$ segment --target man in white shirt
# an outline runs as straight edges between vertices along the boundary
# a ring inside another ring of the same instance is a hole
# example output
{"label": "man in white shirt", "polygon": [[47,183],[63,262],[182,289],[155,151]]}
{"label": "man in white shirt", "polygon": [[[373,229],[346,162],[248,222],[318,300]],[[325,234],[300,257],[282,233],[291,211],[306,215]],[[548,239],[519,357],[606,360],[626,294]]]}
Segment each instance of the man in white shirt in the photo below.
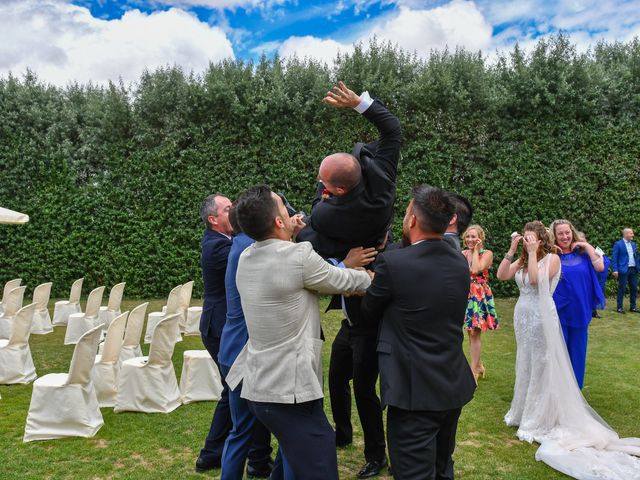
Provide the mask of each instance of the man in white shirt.
{"label": "man in white shirt", "polygon": [[294,243],[290,241],[296,229],[303,225],[289,218],[281,198],[263,185],[251,188],[240,197],[236,208],[239,223],[245,233],[257,241],[240,256],[236,279],[250,338],[226,377],[229,388],[234,389],[242,382],[241,397],[247,399],[254,414],[277,438],[282,452],[295,478],[310,480],[338,480],[334,433],[325,415],[322,404],[323,392],[321,351],[322,345],[318,293],[332,294],[362,292],[370,285],[368,272],[334,267],[320,257],[308,242]]}

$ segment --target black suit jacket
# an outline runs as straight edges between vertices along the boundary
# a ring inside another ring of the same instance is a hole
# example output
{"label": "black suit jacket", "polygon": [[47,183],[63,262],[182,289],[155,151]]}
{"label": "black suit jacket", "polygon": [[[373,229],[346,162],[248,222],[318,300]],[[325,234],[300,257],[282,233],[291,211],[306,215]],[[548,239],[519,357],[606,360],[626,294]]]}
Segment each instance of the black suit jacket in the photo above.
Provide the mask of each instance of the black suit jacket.
{"label": "black suit jacket", "polygon": [[232,241],[224,235],[208,228],[204,233],[202,243],[201,266],[204,286],[203,309],[199,327],[201,334],[205,337],[220,338],[226,319],[227,307],[226,303],[225,276],[229,251],[231,247]]}
{"label": "black suit jacket", "polygon": [[411,246],[381,254],[377,260],[376,275],[360,307],[367,322],[381,322],[377,347],[379,362],[382,403],[407,410],[443,411],[460,407],[472,400],[475,384],[472,373],[463,352],[462,345],[464,338],[462,328],[470,285],[468,265],[463,256],[441,240],[428,240]]}
{"label": "black suit jacket", "polygon": [[359,246],[369,247],[379,245],[393,220],[397,170],[400,155],[401,137],[400,121],[380,102],[375,99],[363,115],[377,127],[380,133],[379,140],[364,147],[360,156],[360,162],[362,169],[362,181],[345,195],[322,200],[323,185],[319,185],[307,225],[297,236],[297,241],[310,241],[315,251],[325,258],[343,259],[351,248]]}

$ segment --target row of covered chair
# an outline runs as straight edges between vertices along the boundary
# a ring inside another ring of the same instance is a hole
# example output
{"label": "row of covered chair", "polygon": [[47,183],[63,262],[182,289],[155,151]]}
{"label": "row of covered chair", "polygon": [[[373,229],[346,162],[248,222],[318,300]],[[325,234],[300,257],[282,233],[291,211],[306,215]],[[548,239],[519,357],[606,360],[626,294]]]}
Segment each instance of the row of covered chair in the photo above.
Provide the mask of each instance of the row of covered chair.
{"label": "row of covered chair", "polygon": [[[130,315],[126,312],[113,319],[108,328],[102,355],[95,355],[102,330],[99,324],[81,336],[76,345],[68,374],[49,374],[34,381],[33,392],[25,429],[24,441],[75,436],[87,437],[95,435],[103,423],[100,407],[114,406],[114,412],[133,411],[150,413],[159,412],[167,413],[190,401],[218,399],[222,389],[219,373],[207,351],[185,351],[182,377],[179,389],[171,358],[173,354],[180,315],[176,314],[169,315],[159,321],[155,327],[148,357],[140,356],[122,360],[122,349],[127,340],[127,330],[133,314],[143,318],[147,303],[135,308]],[[184,395],[190,385],[194,388],[190,395]],[[198,398],[204,392],[207,398]],[[141,326],[137,337],[139,342]]]}
{"label": "row of covered chair", "polygon": [[[0,302],[0,339],[9,339],[11,336],[12,322],[18,311],[22,308],[26,286],[20,286],[21,279],[15,279],[6,283],[3,292],[2,299]],[[37,286],[34,290],[32,301],[36,308],[32,309],[33,319],[31,333],[42,334],[51,333],[52,329],[50,316],[47,307],[50,295],[52,283],[48,282]]]}

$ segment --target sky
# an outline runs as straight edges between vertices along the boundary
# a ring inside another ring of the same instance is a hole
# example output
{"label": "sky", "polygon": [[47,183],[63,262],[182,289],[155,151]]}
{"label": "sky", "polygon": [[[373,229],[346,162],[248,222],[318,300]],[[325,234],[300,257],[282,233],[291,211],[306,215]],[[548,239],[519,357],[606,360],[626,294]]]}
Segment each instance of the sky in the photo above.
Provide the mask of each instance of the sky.
{"label": "sky", "polygon": [[338,52],[349,53],[357,41],[366,44],[373,37],[393,43],[426,59],[434,49],[463,47],[472,51],[481,51],[490,59],[518,44],[529,50],[538,40],[560,32],[565,32],[582,52],[600,40],[625,42],[640,36],[640,0],[443,0],[120,0],[0,0],[0,78],[12,74],[20,77],[29,68],[43,81],[57,85],[73,82],[105,84],[108,80],[135,82],[145,68],[152,69],[168,65],[180,65],[186,72],[204,73],[209,63],[228,59],[256,60],[262,55],[310,57],[330,64]]}

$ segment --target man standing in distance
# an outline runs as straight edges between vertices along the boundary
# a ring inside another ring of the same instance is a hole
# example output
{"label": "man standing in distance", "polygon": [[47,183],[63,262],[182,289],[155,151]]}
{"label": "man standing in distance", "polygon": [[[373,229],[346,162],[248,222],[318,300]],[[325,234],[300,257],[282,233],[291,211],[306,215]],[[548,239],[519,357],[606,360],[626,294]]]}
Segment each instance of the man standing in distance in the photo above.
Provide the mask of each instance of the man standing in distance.
{"label": "man standing in distance", "polygon": [[461,252],[460,237],[459,237],[467,228],[471,222],[473,211],[471,204],[468,199],[456,193],[449,192],[454,208],[455,213],[450,221],[444,234],[444,240],[455,249]]}
{"label": "man standing in distance", "polygon": [[235,361],[226,380],[234,390],[242,380],[241,397],[247,399],[255,415],[276,437],[294,477],[307,480],[338,480],[334,433],[325,415],[322,403],[323,398],[320,317],[317,293],[331,294],[363,291],[370,285],[370,276],[366,272],[334,267],[315,253],[308,242],[291,243],[296,225],[289,216],[281,198],[264,185],[258,185],[241,194],[236,207],[238,222],[245,233],[257,241],[240,255],[236,279],[248,332],[248,342]]}
{"label": "man standing in distance", "polygon": [[625,228],[622,233],[624,237],[614,243],[612,258],[612,273],[619,283],[617,295],[617,312],[624,314],[623,304],[624,300],[624,294],[628,282],[630,294],[630,312],[640,313],[636,306],[636,299],[637,295],[639,259],[636,243],[633,241],[634,237],[634,231],[630,228]]}
{"label": "man standing in distance", "polygon": [[388,406],[387,433],[391,463],[395,479],[410,480],[427,478],[453,479],[453,461],[451,456],[455,448],[455,434],[462,407],[472,399],[475,385],[472,373],[463,352],[463,335],[461,325],[466,307],[470,283],[467,263],[463,256],[443,241],[443,235],[455,210],[450,196],[438,188],[422,185],[414,188],[403,222],[404,248],[382,253],[377,257],[375,277],[362,302],[362,310],[365,321],[380,322],[379,336],[377,348],[380,372],[380,385],[383,405]]}
{"label": "man standing in distance", "polygon": [[[216,193],[205,198],[200,209],[200,216],[206,227],[202,241],[201,266],[204,286],[203,309],[199,327],[203,344],[219,368],[218,357],[221,333],[226,320],[226,312],[225,277],[228,255],[232,244],[231,237],[233,230],[229,220],[230,200],[222,194]],[[225,440],[232,426],[228,398],[228,388],[223,378],[223,389],[220,401],[217,403],[208,435],[196,463],[196,471],[201,473],[221,466],[221,458]]]}

